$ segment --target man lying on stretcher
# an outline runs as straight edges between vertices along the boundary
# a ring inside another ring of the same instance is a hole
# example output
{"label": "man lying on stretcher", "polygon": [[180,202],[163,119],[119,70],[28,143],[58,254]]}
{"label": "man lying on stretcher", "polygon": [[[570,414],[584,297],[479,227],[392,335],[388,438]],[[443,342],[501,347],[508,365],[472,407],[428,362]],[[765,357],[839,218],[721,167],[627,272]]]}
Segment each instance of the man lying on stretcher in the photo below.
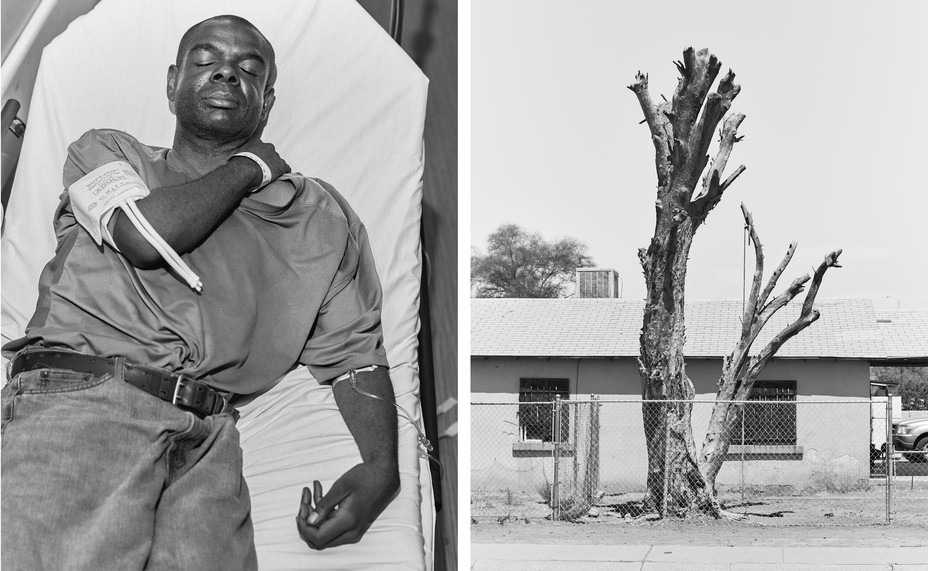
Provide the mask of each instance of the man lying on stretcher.
{"label": "man lying on stretcher", "polygon": [[[92,130],[70,146],[64,172],[65,191],[55,217],[57,252],[41,274],[38,305],[23,337],[6,345],[11,381],[3,388],[3,499],[2,564],[10,568],[253,569],[256,565],[250,507],[230,395],[261,392],[300,362],[320,381],[333,381],[335,400],[364,460],[337,480],[325,495],[317,482],[299,501],[296,529],[309,546],[318,549],[358,541],[398,490],[396,418],[380,322],[381,292],[365,229],[344,199],[326,183],[290,173],[290,166],[260,137],[274,103],[275,58],[272,46],[252,24],[235,16],[218,16],[193,26],[181,40],[176,64],[169,67],[166,94],[177,121],[172,149],[152,148],[117,130]],[[361,395],[361,390],[385,399],[387,403]]]}

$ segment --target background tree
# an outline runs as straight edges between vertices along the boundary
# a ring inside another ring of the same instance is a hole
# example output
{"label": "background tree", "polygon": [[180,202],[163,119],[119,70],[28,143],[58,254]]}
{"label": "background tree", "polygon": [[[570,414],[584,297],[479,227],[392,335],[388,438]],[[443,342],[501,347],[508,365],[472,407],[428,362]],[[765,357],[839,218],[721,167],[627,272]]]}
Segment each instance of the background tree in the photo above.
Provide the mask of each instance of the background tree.
{"label": "background tree", "polygon": [[551,242],[544,240],[539,233],[530,233],[516,224],[503,224],[488,237],[487,254],[482,254],[477,250],[472,251],[471,266],[471,283],[476,297],[515,298],[552,298],[563,297],[568,284],[574,282],[576,268],[593,266],[593,260],[587,253],[587,246],[574,238],[566,237]]}
{"label": "background tree", "polygon": [[[688,257],[694,234],[721,199],[724,192],[745,169],[743,165],[722,179],[734,144],[742,140],[736,133],[745,116],[737,112],[724,119],[714,159],[710,162],[709,147],[716,129],[741,89],[730,69],[721,79],[715,92],[710,92],[721,68],[720,61],[706,50],[686,49],[676,65],[681,77],[671,100],[656,105],[649,96],[647,76],[639,72],[629,89],[635,93],[644,114],[654,148],[658,182],[655,231],[648,248],[638,250],[647,286],[639,361],[643,400],[643,419],[649,459],[645,508],[663,515],[722,514],[710,480],[704,474],[697,453],[690,422],[694,387],[685,372],[683,353],[685,338],[684,292]],[[720,396],[734,386],[749,391],[752,380],[784,341],[818,318],[818,312],[811,308],[824,270],[836,264],[838,252],[831,253],[818,271],[799,318],[776,337],[780,340],[765,347],[757,359],[747,357],[752,343],[770,315],[800,292],[808,276],[795,281],[786,294],[766,303],[795,246],[761,292],[763,256],[748,211],[743,211],[754,238],[757,262],[751,303],[746,311],[741,340],[726,362],[720,384]],[[723,428],[730,419],[728,413],[714,423],[720,427],[715,440],[726,442],[729,433]],[[704,172],[699,193],[694,192]]]}
{"label": "background tree", "polygon": [[928,410],[928,367],[914,367],[871,367],[871,374],[881,383],[896,385],[893,389],[893,393],[901,397],[903,410]]}

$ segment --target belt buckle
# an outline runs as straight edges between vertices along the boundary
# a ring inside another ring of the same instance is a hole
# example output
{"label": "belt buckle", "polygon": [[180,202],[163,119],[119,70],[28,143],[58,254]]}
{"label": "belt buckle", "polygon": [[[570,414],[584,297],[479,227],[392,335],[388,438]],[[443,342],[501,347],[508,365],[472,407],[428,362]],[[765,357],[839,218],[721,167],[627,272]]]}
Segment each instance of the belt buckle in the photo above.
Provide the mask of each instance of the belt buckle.
{"label": "belt buckle", "polygon": [[187,380],[183,374],[179,374],[176,382],[171,404],[175,406],[179,406],[178,399],[180,395],[181,390],[185,387],[185,380]]}
{"label": "belt buckle", "polygon": [[[178,374],[173,396],[172,395],[171,404],[179,408],[193,412],[203,417],[218,414],[227,413],[231,415],[234,421],[238,421],[240,412],[235,408],[218,393],[214,390],[210,390],[210,387],[199,381],[186,377],[182,374]],[[204,403],[203,407],[198,408],[189,403],[184,401],[181,397],[181,393],[187,388],[190,383],[207,389],[210,404]]]}
{"label": "belt buckle", "polygon": [[[202,418],[210,414],[201,407],[196,407],[193,399],[196,395],[197,388],[203,384],[182,374],[178,374],[171,402],[172,405],[183,410],[189,411]],[[187,394],[181,394],[188,388],[193,389],[193,395]]]}

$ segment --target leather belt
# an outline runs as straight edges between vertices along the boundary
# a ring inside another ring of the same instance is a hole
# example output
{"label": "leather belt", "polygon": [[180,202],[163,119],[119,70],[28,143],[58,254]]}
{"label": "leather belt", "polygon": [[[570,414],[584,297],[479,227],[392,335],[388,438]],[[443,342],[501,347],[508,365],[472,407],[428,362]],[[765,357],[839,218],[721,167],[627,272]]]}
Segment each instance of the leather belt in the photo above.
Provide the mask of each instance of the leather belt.
{"label": "leather belt", "polygon": [[16,355],[10,363],[10,378],[22,372],[40,369],[62,369],[100,376],[107,374],[117,375],[121,363],[124,371],[124,381],[150,394],[201,417],[228,412],[237,421],[239,414],[216,390],[201,382],[157,368],[133,364],[120,357],[100,357],[69,351],[48,349],[29,351]]}

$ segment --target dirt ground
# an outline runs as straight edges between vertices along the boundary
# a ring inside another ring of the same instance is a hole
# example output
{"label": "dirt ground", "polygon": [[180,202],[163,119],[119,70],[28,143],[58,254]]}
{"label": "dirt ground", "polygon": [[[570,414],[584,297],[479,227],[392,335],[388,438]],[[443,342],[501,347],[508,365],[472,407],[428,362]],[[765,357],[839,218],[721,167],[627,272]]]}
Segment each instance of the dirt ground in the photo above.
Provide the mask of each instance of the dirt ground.
{"label": "dirt ground", "polygon": [[474,543],[537,543],[667,545],[770,546],[797,545],[830,546],[928,546],[928,487],[914,486],[911,490],[897,485],[893,498],[893,517],[891,525],[886,523],[885,487],[848,494],[825,493],[804,496],[731,498],[723,502],[725,509],[744,516],[742,521],[704,519],[697,521],[647,521],[641,518],[639,496],[605,496],[591,513],[575,522],[551,522],[551,508],[537,495],[506,492],[473,495],[471,505],[471,538]]}
{"label": "dirt ground", "polygon": [[678,522],[631,523],[617,522],[575,523],[545,521],[541,523],[507,522],[501,525],[493,520],[471,525],[471,542],[476,543],[578,544],[675,545],[760,546],[812,546],[851,547],[928,546],[928,529],[924,526],[909,526],[889,525],[856,527],[846,526],[735,526],[731,524],[693,524]]}

